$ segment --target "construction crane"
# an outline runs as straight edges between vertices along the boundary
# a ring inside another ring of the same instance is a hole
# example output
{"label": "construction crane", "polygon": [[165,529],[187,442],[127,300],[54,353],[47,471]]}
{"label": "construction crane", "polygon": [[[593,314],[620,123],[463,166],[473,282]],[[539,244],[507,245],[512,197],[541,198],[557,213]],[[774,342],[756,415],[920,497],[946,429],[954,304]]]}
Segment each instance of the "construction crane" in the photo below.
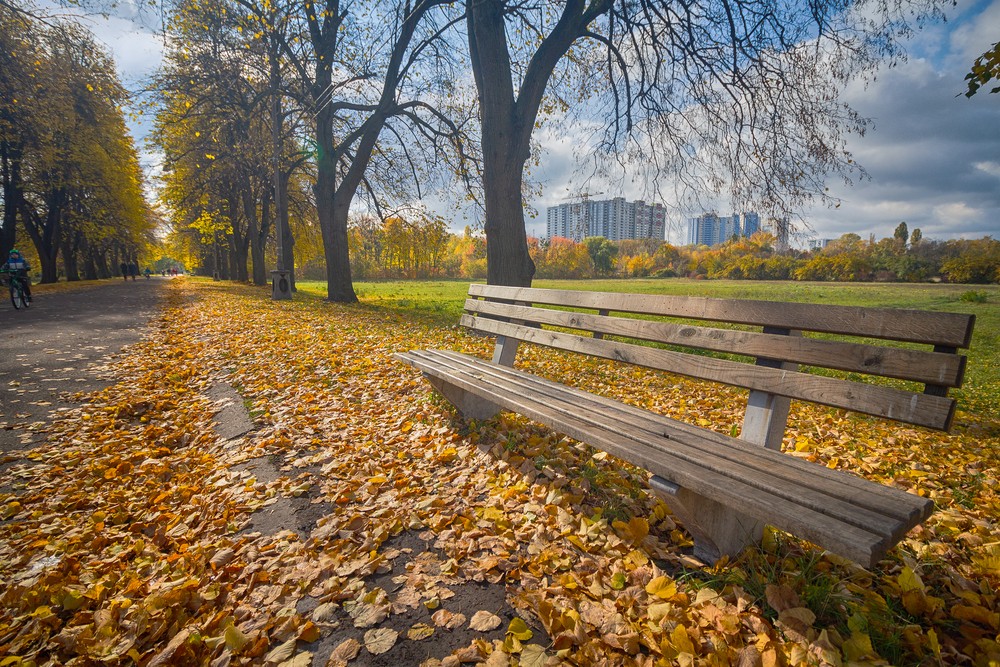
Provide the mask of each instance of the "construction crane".
{"label": "construction crane", "polygon": [[589,235],[590,231],[590,217],[589,198],[604,195],[604,192],[582,192],[578,194],[561,198],[565,200],[580,198],[582,207],[582,215],[577,217],[576,221],[577,225],[573,235],[573,240],[579,242]]}

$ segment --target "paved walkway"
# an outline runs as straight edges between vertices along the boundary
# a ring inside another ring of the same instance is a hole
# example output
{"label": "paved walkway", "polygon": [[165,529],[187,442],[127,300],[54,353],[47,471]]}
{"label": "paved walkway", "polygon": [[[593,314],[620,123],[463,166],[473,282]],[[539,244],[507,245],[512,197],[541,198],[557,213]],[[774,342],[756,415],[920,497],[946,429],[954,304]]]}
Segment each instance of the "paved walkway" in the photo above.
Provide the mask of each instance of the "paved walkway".
{"label": "paved walkway", "polygon": [[168,278],[155,277],[133,281],[107,281],[76,289],[46,293],[36,288],[34,302],[29,309],[15,311],[7,298],[0,302],[0,454],[37,444],[45,437],[41,431],[56,410],[72,405],[72,396],[78,392],[87,392],[102,388],[107,384],[100,377],[99,368],[124,346],[138,340],[143,329],[155,313]]}

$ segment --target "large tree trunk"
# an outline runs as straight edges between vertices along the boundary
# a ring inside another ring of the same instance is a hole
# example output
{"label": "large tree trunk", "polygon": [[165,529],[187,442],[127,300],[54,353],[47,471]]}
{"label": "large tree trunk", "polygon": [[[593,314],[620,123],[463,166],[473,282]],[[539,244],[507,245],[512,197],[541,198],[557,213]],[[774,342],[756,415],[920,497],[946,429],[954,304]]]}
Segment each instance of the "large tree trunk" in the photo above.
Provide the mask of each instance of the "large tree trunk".
{"label": "large tree trunk", "polygon": [[278,228],[282,234],[282,263],[284,270],[288,271],[288,277],[291,291],[297,291],[295,286],[294,241],[289,222],[288,187],[291,173],[287,171],[280,172],[278,211]]}
{"label": "large tree trunk", "polygon": [[83,258],[83,275],[85,280],[98,280],[98,269],[96,257],[97,253],[91,244],[87,241],[86,237],[81,236],[80,251]]}
{"label": "large tree trunk", "polygon": [[[259,212],[251,192],[248,188],[244,194],[244,204],[245,214],[248,220],[247,231],[247,237],[250,242],[250,248],[253,284],[260,286],[267,285],[267,270],[265,256],[266,241],[270,230],[270,204],[273,198],[267,191],[265,186]],[[259,214],[259,226],[257,223]]]}
{"label": "large tree trunk", "polygon": [[24,207],[25,216],[24,221],[26,229],[36,249],[41,266],[41,283],[53,283],[58,281],[58,260],[62,230],[62,215],[66,200],[66,191],[62,188],[57,188],[46,193],[45,200],[46,207],[44,223],[36,211]]}
{"label": "large tree trunk", "polygon": [[[526,159],[509,151],[501,151],[490,160],[484,160],[484,195],[486,211],[485,225],[487,258],[487,284],[530,287],[535,271],[535,266],[529,255],[522,203],[522,177]],[[484,150],[486,145],[484,122]]]}
{"label": "large tree trunk", "polygon": [[71,234],[65,234],[62,244],[63,247],[62,252],[65,271],[65,276],[67,281],[79,281],[80,277],[77,259],[77,248],[82,235],[78,232]]}
{"label": "large tree trunk", "polygon": [[97,278],[106,279],[113,277],[113,271],[109,269],[107,258],[107,249],[95,249],[92,254],[94,262],[96,266],[97,274]]}
{"label": "large tree trunk", "polygon": [[578,38],[585,33],[590,22],[610,9],[612,0],[593,0],[589,5],[583,0],[566,0],[561,17],[541,43],[525,70],[521,84],[515,92],[504,14],[505,0],[478,0],[466,4],[467,29],[472,65],[478,93],[482,127],[485,203],[485,229],[487,240],[487,279],[490,284],[518,286],[530,286],[535,268],[528,251],[522,203],[522,183],[524,166],[530,155],[530,139],[547,84],[558,62]]}
{"label": "large tree trunk", "polygon": [[239,205],[240,193],[234,190],[227,199],[229,218],[231,225],[232,232],[230,236],[229,253],[229,273],[230,279],[242,282],[248,282],[249,278],[247,266],[249,245],[249,230],[244,230],[240,222]]}
{"label": "large tree trunk", "polygon": [[317,210],[323,241],[327,269],[328,301],[352,304],[358,300],[352,284],[347,238],[347,221],[350,201],[345,205],[341,202],[336,186],[336,164],[332,123],[332,116],[327,109],[317,115],[317,130],[316,135],[319,155],[317,161],[317,181],[315,187]]}
{"label": "large tree trunk", "polygon": [[0,224],[0,258],[6,258],[9,252],[16,244],[17,217],[21,207],[22,194],[21,169],[21,150],[20,146],[5,141],[0,143],[0,175],[2,179],[4,209],[3,218]]}

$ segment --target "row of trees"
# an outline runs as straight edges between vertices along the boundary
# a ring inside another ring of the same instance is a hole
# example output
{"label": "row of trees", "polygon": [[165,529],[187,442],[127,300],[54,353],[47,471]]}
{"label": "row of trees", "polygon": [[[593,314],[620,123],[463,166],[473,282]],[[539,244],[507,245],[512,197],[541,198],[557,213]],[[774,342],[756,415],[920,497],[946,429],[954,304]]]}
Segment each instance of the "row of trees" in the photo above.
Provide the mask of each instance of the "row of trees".
{"label": "row of trees", "polygon": [[[788,211],[812,195],[821,195],[828,174],[850,175],[854,165],[845,150],[843,132],[863,128],[864,122],[835,99],[838,86],[898,52],[895,41],[915,12],[935,11],[933,2],[813,2],[806,13],[796,5],[765,0],[724,0],[683,7],[664,0],[570,0],[563,2],[404,0],[178,0],[168,8],[169,49],[166,68],[157,82],[157,141],[166,154],[165,195],[178,241],[220,275],[266,281],[269,243],[282,246],[281,264],[303,263],[303,243],[321,246],[330,300],[353,301],[351,237],[365,232],[349,225],[351,209],[365,208],[378,219],[413,218],[410,204],[443,187],[481,208],[490,283],[528,285],[537,270],[523,220],[524,173],[533,156],[532,135],[541,124],[569,117],[594,128],[596,154],[648,165],[698,190],[728,188],[735,202],[754,198],[759,207]],[[354,245],[354,270],[374,274],[398,270],[419,273],[441,270],[441,256],[405,257],[363,239]],[[471,271],[478,259],[463,262]]]}
{"label": "row of trees", "polygon": [[118,80],[112,59],[87,30],[72,22],[39,18],[0,2],[0,178],[2,182],[0,256],[30,239],[39,261],[42,282],[56,281],[61,267],[68,279],[108,277],[116,273],[121,261],[136,261],[140,250],[149,244],[157,221],[143,197],[143,179],[135,147],[125,125],[122,108],[127,96]]}
{"label": "row of trees", "polygon": [[[910,233],[902,222],[893,237],[865,240],[851,232],[815,251],[777,250],[774,236],[763,231],[749,238],[737,238],[715,247],[695,246],[680,247],[652,239],[614,242],[602,237],[590,237],[578,243],[566,238],[528,239],[530,257],[537,268],[537,278],[580,279],[607,277],[678,277],[726,279],[838,281],[890,281],[917,282],[937,280],[960,283],[1000,283],[1000,241],[990,238],[940,241],[924,239],[919,228]],[[486,239],[467,228],[462,235],[448,234],[441,220],[428,218],[412,223],[397,217],[380,224],[369,216],[352,220],[349,236],[352,270],[361,279],[436,278],[486,279]],[[323,272],[313,269],[313,275],[320,278]]]}

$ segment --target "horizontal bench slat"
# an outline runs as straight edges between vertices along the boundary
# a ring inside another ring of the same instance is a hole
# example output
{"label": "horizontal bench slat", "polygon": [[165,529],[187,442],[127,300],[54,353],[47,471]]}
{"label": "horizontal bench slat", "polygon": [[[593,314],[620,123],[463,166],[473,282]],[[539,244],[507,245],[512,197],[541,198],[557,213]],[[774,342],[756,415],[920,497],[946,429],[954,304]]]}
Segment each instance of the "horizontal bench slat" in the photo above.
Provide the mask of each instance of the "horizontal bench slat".
{"label": "horizontal bench slat", "polygon": [[446,370],[428,360],[411,354],[398,358],[467,391],[554,428],[570,436],[604,450],[660,476],[674,481],[698,493],[741,510],[747,514],[864,564],[872,565],[882,556],[892,543],[890,538],[847,523],[779,496],[762,492],[743,481],[705,468],[663,451],[643,446],[624,435],[598,428],[580,417],[565,413],[522,394],[502,391],[498,386],[467,378],[463,373]]}
{"label": "horizontal bench slat", "polygon": [[523,323],[539,323],[686,347],[788,361],[807,365],[895,378],[948,387],[961,387],[965,357],[960,355],[862,344],[743,331],[719,329],[667,322],[659,322],[547,309],[472,299],[467,299],[464,310],[475,314],[516,319]]}
{"label": "horizontal bench slat", "polygon": [[469,296],[592,309],[728,322],[921,343],[946,347],[967,348],[970,344],[975,315],[910,310],[760,301],[717,299],[697,297],[541,289],[472,284],[469,290]]}
{"label": "horizontal bench slat", "polygon": [[689,354],[523,326],[465,314],[460,323],[472,329],[593,356],[622,361],[642,366],[761,391],[943,430],[949,429],[954,411],[954,400],[944,397],[908,392],[886,387],[862,384],[849,381]]}
{"label": "horizontal bench slat", "polygon": [[[628,432],[638,429],[632,437],[653,443],[660,437],[699,450],[701,457],[718,456],[728,462],[777,477],[779,482],[796,485],[835,498],[847,498],[852,508],[892,518],[894,524],[905,524],[899,537],[930,514],[934,504],[929,500],[840,471],[833,470],[706,429],[674,420],[615,400],[568,387],[537,376],[458,353],[444,350],[422,350],[410,354],[427,356],[429,362],[459,370],[477,371],[488,382],[505,382],[506,387],[516,386],[545,395],[547,401],[555,405],[567,404],[603,416],[603,428]],[[818,504],[816,510],[832,513],[834,508]],[[796,495],[792,490],[777,490],[791,498]],[[764,478],[760,479],[763,486],[774,486]]]}

